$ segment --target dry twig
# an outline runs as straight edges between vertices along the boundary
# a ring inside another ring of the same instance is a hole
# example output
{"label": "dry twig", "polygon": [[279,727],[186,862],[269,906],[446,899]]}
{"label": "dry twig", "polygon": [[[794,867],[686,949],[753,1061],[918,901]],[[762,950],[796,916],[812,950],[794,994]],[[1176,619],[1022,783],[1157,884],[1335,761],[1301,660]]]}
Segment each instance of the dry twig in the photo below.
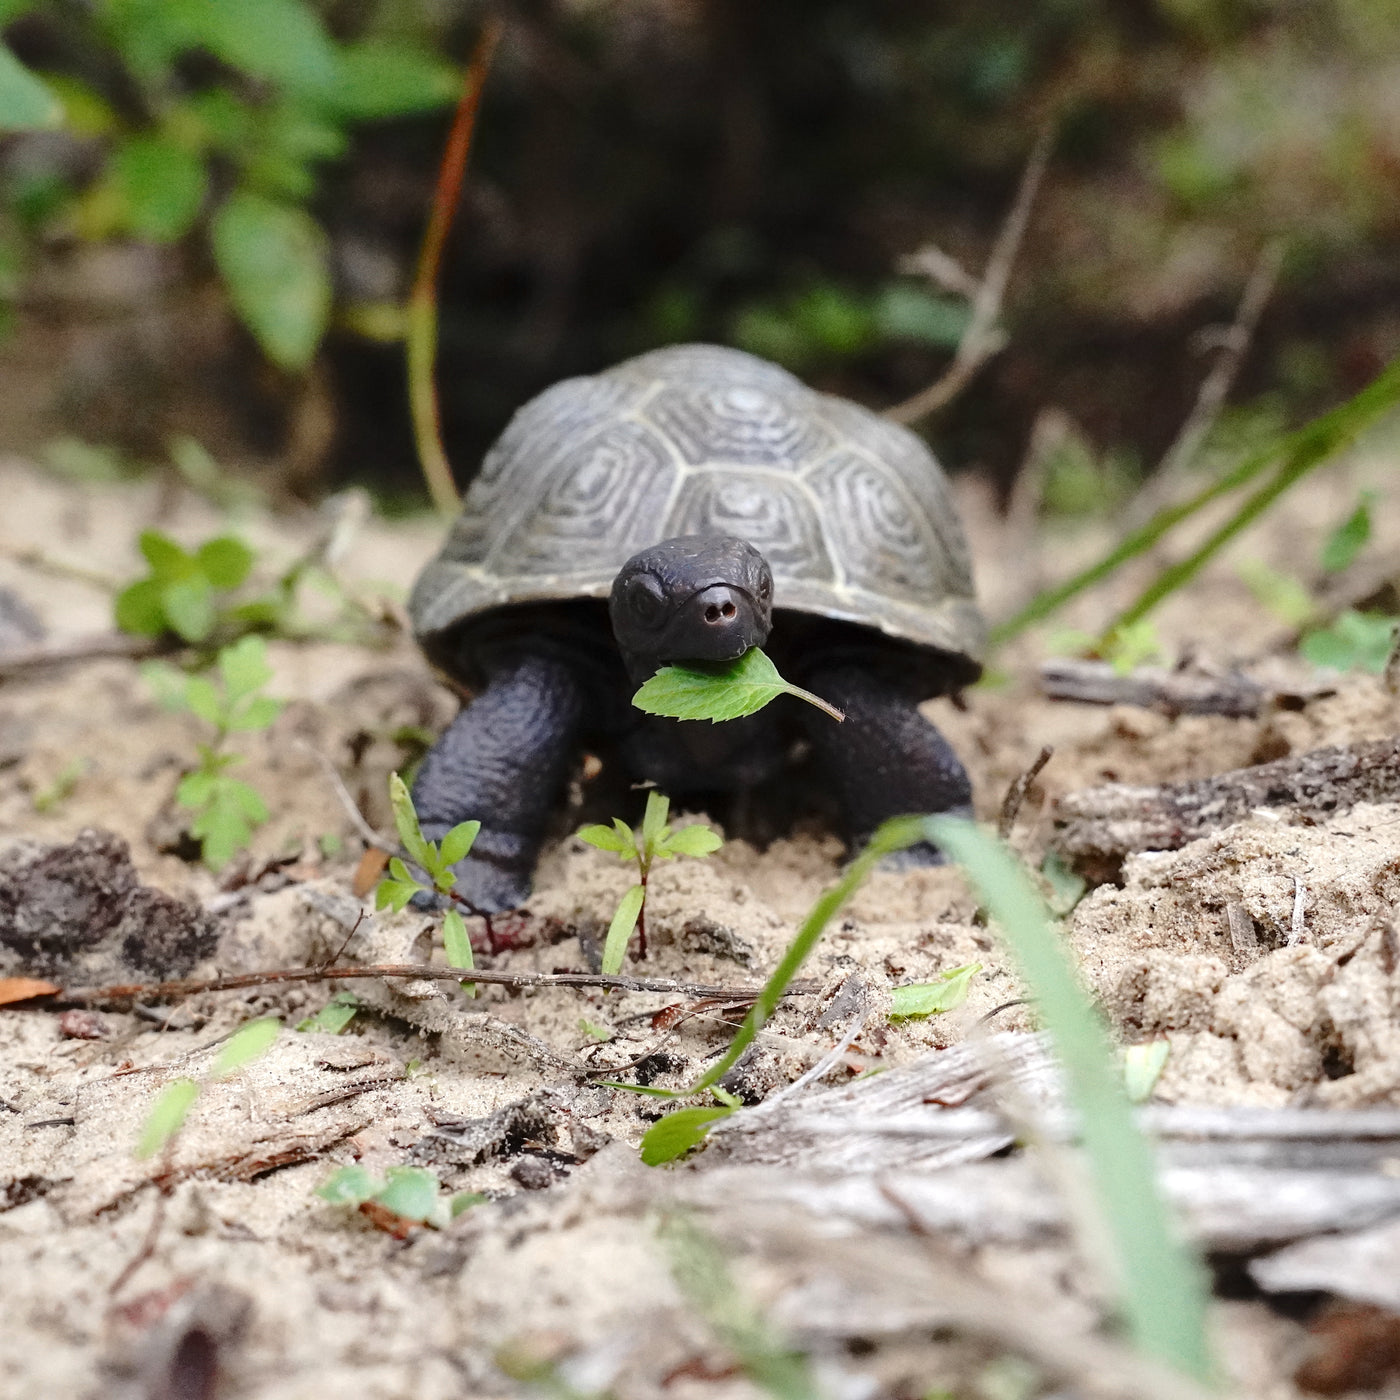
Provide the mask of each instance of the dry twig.
{"label": "dry twig", "polygon": [[[1014,203],[1000,231],[985,270],[972,299],[972,315],[949,367],[934,383],[886,411],[886,416],[900,423],[914,423],[941,408],[960,394],[983,364],[1003,347],[1006,339],[997,326],[1010,274],[1028,224],[1030,212],[1047,166],[1053,141],[1053,128],[1047,127],[1040,135],[1025,168]],[[933,269],[935,278],[948,286],[949,268],[958,265],[937,250],[925,249],[914,255],[922,271]]]}
{"label": "dry twig", "polygon": [[998,820],[997,835],[1004,840],[1009,836],[1031,785],[1055,753],[1053,747],[1046,744],[1036,758],[1022,774],[1012,782],[1005,795]]}
{"label": "dry twig", "polygon": [[[628,992],[654,992],[742,1003],[756,1000],[761,987],[727,987],[658,978],[636,978],[587,972],[545,973],[479,968],[451,968],[438,964],[376,964],[345,967],[306,967],[277,969],[205,979],[181,979],[154,983],[116,984],[100,987],[62,989],[55,999],[64,1004],[91,1006],[119,1006],[135,1001],[163,1001],[206,993],[288,983],[328,980],[377,979],[405,979],[443,981],[468,981],[521,988],[538,987],[595,987]],[[808,995],[820,990],[815,982],[793,983],[785,995]]]}
{"label": "dry twig", "polygon": [[58,641],[44,642],[0,652],[0,680],[15,678],[53,668],[99,659],[140,659],[154,655],[164,649],[156,639],[112,633]]}

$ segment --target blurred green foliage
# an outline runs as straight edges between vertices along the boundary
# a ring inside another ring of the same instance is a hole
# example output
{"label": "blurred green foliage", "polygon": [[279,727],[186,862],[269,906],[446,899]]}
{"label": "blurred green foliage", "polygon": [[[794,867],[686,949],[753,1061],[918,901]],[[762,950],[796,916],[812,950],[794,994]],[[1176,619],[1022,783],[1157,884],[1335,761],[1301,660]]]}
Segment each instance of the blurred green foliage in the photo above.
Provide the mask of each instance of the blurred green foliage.
{"label": "blurred green foliage", "polygon": [[[98,0],[91,4],[39,7],[31,0],[8,0],[0,9],[0,27],[29,19],[55,54],[55,67],[31,73],[0,45],[0,131],[59,125],[92,147],[94,172],[75,180],[63,166],[38,163],[9,171],[4,196],[14,225],[34,238],[62,230],[92,242],[127,237],[163,245],[194,239],[205,243],[236,311],[274,363],[290,371],[306,368],[325,333],[333,301],[328,241],[311,207],[322,165],[345,155],[355,125],[434,110],[454,100],[460,80],[456,67],[420,41],[372,33],[344,43],[333,39],[319,10],[307,0]],[[0,283],[17,255],[13,238],[0,256]]]}

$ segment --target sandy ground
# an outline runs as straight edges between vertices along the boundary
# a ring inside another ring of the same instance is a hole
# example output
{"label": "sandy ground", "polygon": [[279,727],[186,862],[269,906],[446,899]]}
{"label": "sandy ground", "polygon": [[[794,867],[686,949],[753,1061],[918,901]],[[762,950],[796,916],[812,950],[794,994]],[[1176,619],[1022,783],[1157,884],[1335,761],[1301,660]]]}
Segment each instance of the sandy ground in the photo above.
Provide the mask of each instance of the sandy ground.
{"label": "sandy ground", "polygon": [[[673,1028],[655,1013],[692,999],[656,993],[484,987],[471,1003],[433,983],[354,983],[363,1007],[342,1036],[292,1030],[337,989],[314,982],[194,996],[144,1013],[100,1011],[82,1025],[43,1008],[0,1011],[0,1396],[211,1394],[207,1389],[159,1390],[175,1340],[205,1337],[226,1397],[440,1397],[521,1393],[712,1396],[758,1394],[734,1363],[733,1336],[706,1322],[659,1222],[668,1181],[702,1177],[716,1148],[669,1172],[640,1167],[634,1147],[661,1105],[599,1084],[609,1071],[671,1087],[689,1082],[725,1044],[724,1008],[705,1006]],[[44,848],[100,827],[128,844],[131,867],[113,901],[153,922],[151,886],[186,904],[170,974],[355,962],[427,960],[433,931],[425,916],[358,918],[350,882],[363,845],[325,773],[333,767],[373,825],[387,828],[386,779],[456,708],[401,634],[378,648],[320,642],[271,646],[284,712],[268,732],[238,740],[245,775],[272,809],[251,853],[218,879],[180,857],[173,789],[204,733],[200,722],[159,709],[133,662],[110,659],[0,683],[0,904]],[[1400,806],[1364,806],[1317,825],[1257,817],[1175,852],[1130,858],[1121,883],[1090,891],[1064,925],[1085,977],[1124,1043],[1169,1041],[1158,1101],[1224,1105],[1400,1106],[1400,1023],[1390,920],[1400,898]],[[865,1017],[826,1083],[921,1062],[1023,991],[956,871],[878,872],[833,924],[806,971],[821,991],[788,1002],[730,1086],[751,1103],[796,1080]],[[1338,677],[1331,695],[1246,721],[1050,703],[1032,685],[1043,637],[1000,655],[997,681],[929,709],[969,764],[982,816],[995,814],[1007,785],[1047,742],[1057,751],[1022,812],[1015,843],[1039,865],[1055,794],[1106,780],[1161,782],[1400,731],[1400,702],[1371,677]],[[821,1388],[831,1396],[1028,1395],[1041,1389],[988,1346],[925,1326],[899,1330],[855,1271],[823,1285],[810,1255],[770,1239],[737,1200],[705,1226],[735,1247],[747,1313],[808,1346]],[[0,462],[0,584],[21,594],[56,639],[106,628],[110,595],[73,571],[134,577],[136,532],[150,524],[197,543],[228,523],[183,487],[64,485],[17,461]],[[674,861],[653,880],[647,975],[734,986],[761,981],[843,859],[839,842],[809,823],[762,851],[735,839],[708,861]],[[1164,651],[1277,670],[1285,636],[1238,580],[1242,557],[1298,572],[1367,484],[1380,491],[1376,551],[1400,546],[1399,449],[1381,441],[1300,491],[1160,615]],[[629,872],[571,836],[594,786],[577,784],[528,909],[490,965],[524,972],[587,968]],[[450,1228],[398,1239],[312,1193],[336,1165],[432,1165],[448,1189],[487,1195]],[[963,1249],[958,1265],[1079,1332],[1101,1319],[1102,1292],[1065,1237]],[[1103,546],[1108,526],[1031,543],[970,486],[961,491],[988,609],[995,617]],[[1289,1397],[1304,1329],[1256,1298],[1220,1301],[1214,1322],[1234,1387],[1249,1395]],[[205,1089],[169,1155],[139,1162],[132,1151],[155,1095],[175,1076],[201,1077],[231,1030],[267,1013],[288,1027],[264,1059]],[[369,522],[343,568],[356,587],[401,597],[439,533],[432,522]],[[978,961],[965,1007],[925,1021],[889,1022],[887,989]],[[318,522],[248,512],[233,525],[273,571],[306,550]],[[122,974],[122,949],[107,937],[71,965],[69,983]],[[1230,940],[1225,908],[1234,902],[1254,920],[1259,947],[1242,954]],[[1093,625],[1131,577],[1073,609],[1065,624]],[[870,1236],[897,1276],[910,1236]],[[999,1012],[999,1031],[1034,1029],[1025,1006]],[[56,970],[8,952],[0,974]],[[849,1327],[826,1327],[835,1286]],[[1305,933],[1289,942],[1300,887]],[[549,1365],[547,1378],[525,1383],[510,1374]],[[832,1222],[797,1229],[811,1245]],[[119,844],[101,859],[125,870]]]}

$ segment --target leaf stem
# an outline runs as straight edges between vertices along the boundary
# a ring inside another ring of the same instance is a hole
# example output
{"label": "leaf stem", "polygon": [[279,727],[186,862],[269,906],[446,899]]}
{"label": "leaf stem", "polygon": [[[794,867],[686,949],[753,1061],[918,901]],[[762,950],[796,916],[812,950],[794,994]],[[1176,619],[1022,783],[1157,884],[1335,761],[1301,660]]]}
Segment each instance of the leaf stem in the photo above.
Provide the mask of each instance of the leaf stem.
{"label": "leaf stem", "polygon": [[434,376],[437,341],[437,288],[442,252],[459,198],[482,90],[496,46],[505,27],[498,17],[487,20],[470,61],[439,174],[414,281],[407,305],[406,343],[408,390],[415,441],[424,476],[435,506],[442,514],[453,515],[459,507],[459,497],[442,443],[439,404]]}

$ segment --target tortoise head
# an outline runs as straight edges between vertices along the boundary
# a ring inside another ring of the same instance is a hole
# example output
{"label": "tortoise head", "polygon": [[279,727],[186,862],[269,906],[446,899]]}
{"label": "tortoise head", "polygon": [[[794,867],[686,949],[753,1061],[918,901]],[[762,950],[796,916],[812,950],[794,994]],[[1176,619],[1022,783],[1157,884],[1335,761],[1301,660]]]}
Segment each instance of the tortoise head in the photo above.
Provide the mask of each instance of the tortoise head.
{"label": "tortoise head", "polygon": [[751,544],[732,536],[681,536],[664,541],[633,556],[621,568],[612,586],[609,609],[614,634],[633,679],[644,680],[664,665],[732,660],[766,641],[771,627],[773,575],[764,557]]}

